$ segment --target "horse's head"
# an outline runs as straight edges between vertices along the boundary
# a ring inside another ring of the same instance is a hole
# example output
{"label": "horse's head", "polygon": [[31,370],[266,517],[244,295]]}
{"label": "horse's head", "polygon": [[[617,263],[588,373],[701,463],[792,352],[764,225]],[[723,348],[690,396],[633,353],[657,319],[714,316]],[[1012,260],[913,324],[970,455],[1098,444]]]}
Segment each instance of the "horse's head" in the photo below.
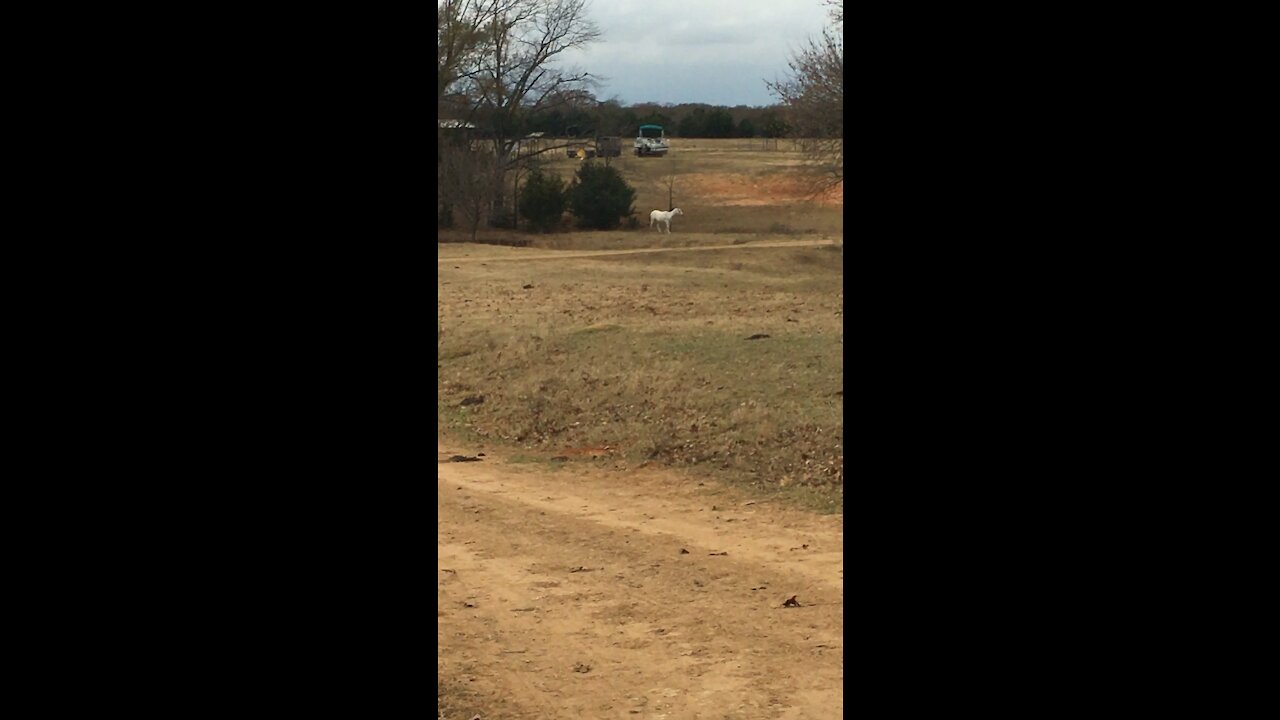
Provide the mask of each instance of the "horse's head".
{"label": "horse's head", "polygon": [[683,215],[683,211],[679,208],[674,208],[672,212],[673,212],[674,215]]}

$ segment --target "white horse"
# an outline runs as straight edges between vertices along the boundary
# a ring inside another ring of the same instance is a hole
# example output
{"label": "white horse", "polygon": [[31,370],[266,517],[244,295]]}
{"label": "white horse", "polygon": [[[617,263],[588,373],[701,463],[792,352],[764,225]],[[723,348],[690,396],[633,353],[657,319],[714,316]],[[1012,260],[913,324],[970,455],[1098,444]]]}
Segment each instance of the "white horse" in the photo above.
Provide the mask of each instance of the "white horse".
{"label": "white horse", "polygon": [[[666,223],[667,233],[670,234],[670,221],[673,216],[685,214],[680,208],[675,208],[670,211],[653,210],[650,215],[651,220],[650,227],[653,228],[655,223]],[[661,234],[661,227],[659,226],[658,230]]]}

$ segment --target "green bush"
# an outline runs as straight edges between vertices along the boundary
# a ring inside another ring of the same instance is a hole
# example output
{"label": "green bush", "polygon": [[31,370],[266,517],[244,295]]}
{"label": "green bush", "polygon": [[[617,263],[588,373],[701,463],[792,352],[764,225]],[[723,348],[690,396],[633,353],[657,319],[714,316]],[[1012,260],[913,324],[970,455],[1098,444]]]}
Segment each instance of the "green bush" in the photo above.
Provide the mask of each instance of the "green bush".
{"label": "green bush", "polygon": [[603,230],[617,229],[623,218],[633,215],[636,191],[624,181],[618,168],[585,161],[579,169],[569,190],[571,210],[580,227]]}
{"label": "green bush", "polygon": [[557,229],[568,204],[568,194],[564,182],[557,176],[548,176],[535,169],[528,177],[521,191],[519,199],[519,214],[528,221],[529,228],[539,232],[547,232]]}

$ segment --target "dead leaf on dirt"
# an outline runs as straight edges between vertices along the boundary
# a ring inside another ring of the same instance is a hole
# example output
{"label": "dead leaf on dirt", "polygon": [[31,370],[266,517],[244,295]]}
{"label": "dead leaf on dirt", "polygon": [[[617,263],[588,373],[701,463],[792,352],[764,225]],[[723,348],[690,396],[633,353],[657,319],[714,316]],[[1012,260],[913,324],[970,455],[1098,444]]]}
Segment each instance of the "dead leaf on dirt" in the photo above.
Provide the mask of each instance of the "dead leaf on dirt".
{"label": "dead leaf on dirt", "polygon": [[793,595],[783,603],[782,607],[799,607],[801,606],[797,599],[798,597]]}
{"label": "dead leaf on dirt", "polygon": [[484,401],[484,395],[471,395],[466,397],[460,402],[460,406],[465,406],[482,404]]}
{"label": "dead leaf on dirt", "polygon": [[530,284],[522,285],[522,289],[530,289],[534,288],[534,285]]}
{"label": "dead leaf on dirt", "polygon": [[759,339],[770,338],[771,336],[767,334],[754,334],[746,338],[748,340],[754,340]]}
{"label": "dead leaf on dirt", "polygon": [[709,553],[709,555],[714,556],[727,556],[727,551],[723,551],[721,552],[715,552]]}
{"label": "dead leaf on dirt", "polygon": [[808,549],[808,544],[802,544],[802,546],[789,548],[790,552],[798,549]]}
{"label": "dead leaf on dirt", "polygon": [[588,568],[581,566],[575,566],[568,571],[571,573],[592,571],[592,568]]}
{"label": "dead leaf on dirt", "polygon": [[584,663],[576,663],[573,668],[575,672],[584,673],[590,672],[591,666]]}
{"label": "dead leaf on dirt", "polygon": [[688,550],[683,548],[681,548],[679,552],[681,553],[679,554],[690,554]]}
{"label": "dead leaf on dirt", "polygon": [[479,457],[466,456],[460,455],[454,455],[449,458],[447,462],[474,462],[481,461]]}

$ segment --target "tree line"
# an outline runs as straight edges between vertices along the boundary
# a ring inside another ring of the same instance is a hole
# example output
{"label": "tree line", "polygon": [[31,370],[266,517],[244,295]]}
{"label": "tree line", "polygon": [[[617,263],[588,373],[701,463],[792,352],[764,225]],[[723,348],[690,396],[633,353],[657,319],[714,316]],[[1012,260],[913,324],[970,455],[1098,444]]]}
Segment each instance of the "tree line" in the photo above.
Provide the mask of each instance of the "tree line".
{"label": "tree line", "polygon": [[[587,15],[585,0],[438,0],[437,91],[438,118],[463,124],[462,133],[442,121],[438,129],[438,217],[452,219],[456,211],[465,219],[473,238],[482,220],[496,227],[516,227],[521,179],[538,175],[538,166],[550,153],[561,152],[576,138],[608,136],[633,137],[641,124],[662,125],[668,136],[689,138],[788,137],[819,139],[804,146],[826,183],[843,181],[843,67],[842,2],[827,0],[833,25],[791,58],[789,76],[768,86],[781,103],[766,107],[641,103],[625,105],[615,99],[598,100],[595,80],[584,70],[560,65],[561,54],[600,40],[601,32]],[[532,132],[560,140],[531,149],[521,142]]]}
{"label": "tree line", "polygon": [[550,137],[583,137],[606,136],[635,137],[640,125],[650,124],[662,126],[669,137],[694,138],[778,138],[787,136],[790,129],[781,107],[719,106],[695,103],[674,104],[642,103],[627,105],[613,99],[602,101],[586,97],[585,102],[560,108],[531,118],[527,125],[528,132],[541,132]]}

